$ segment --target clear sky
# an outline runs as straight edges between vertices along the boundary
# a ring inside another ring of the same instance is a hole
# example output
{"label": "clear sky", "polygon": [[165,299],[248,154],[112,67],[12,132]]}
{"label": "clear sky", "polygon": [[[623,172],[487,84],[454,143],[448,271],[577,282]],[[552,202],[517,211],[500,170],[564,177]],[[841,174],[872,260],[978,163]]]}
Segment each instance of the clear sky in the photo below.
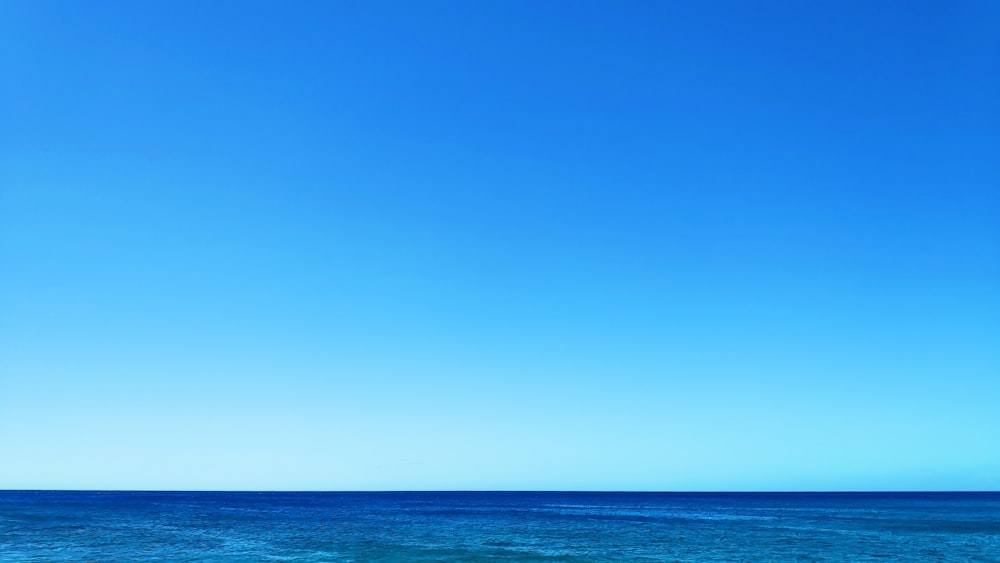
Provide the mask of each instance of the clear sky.
{"label": "clear sky", "polygon": [[2,0],[0,21],[0,488],[289,489],[632,489],[647,490],[1000,489],[1000,5],[993,1],[923,2],[267,2],[103,2]]}

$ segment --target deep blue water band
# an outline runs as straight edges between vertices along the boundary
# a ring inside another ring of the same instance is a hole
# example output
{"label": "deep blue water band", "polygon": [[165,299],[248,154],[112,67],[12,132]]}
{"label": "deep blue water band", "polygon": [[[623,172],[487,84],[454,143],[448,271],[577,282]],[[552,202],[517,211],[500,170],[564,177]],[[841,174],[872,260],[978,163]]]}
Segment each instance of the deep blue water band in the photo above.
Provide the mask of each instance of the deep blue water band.
{"label": "deep blue water band", "polygon": [[27,491],[0,491],[0,561],[437,561],[442,560],[597,561],[1000,561],[1000,493],[602,493],[580,492],[378,492],[355,493]]}

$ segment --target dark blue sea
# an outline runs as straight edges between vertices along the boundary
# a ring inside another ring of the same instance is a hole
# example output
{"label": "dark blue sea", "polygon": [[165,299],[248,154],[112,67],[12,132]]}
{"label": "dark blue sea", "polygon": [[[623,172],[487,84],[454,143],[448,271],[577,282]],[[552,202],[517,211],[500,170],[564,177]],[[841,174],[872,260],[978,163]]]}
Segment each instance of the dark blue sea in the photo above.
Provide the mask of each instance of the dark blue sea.
{"label": "dark blue sea", "polygon": [[502,492],[293,493],[75,492],[0,491],[0,561],[302,561],[676,561],[680,562],[807,561],[1000,561],[1000,493],[620,493]]}

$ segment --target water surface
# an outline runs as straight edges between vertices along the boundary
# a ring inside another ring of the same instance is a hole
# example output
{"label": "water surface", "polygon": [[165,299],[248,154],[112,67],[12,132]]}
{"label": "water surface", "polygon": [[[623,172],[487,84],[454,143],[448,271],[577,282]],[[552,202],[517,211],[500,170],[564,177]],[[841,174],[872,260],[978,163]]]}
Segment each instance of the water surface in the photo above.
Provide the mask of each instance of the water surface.
{"label": "water surface", "polygon": [[240,493],[0,491],[0,561],[302,561],[729,561],[1000,561],[1000,493],[564,493],[560,492]]}

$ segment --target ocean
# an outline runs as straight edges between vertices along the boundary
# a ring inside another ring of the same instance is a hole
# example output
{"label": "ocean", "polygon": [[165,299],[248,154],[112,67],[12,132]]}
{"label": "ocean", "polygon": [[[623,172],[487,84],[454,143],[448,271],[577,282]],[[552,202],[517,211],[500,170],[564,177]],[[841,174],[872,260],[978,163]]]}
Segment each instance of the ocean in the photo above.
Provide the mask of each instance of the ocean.
{"label": "ocean", "polygon": [[365,493],[0,491],[0,561],[91,561],[98,562],[157,561],[635,561],[718,562],[895,561],[1000,562],[1000,493],[600,493],[578,492],[411,492]]}

